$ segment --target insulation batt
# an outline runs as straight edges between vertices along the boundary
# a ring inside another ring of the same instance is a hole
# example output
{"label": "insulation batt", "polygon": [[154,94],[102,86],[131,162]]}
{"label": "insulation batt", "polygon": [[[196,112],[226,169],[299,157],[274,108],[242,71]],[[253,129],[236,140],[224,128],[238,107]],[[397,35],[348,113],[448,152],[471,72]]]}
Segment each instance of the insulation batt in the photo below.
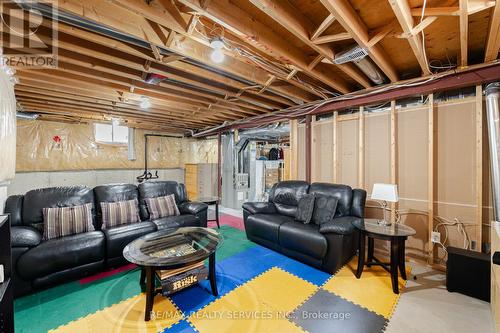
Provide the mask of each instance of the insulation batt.
{"label": "insulation batt", "polygon": [[[144,165],[144,130],[136,130],[135,139],[135,144],[137,159],[133,161],[127,159],[127,144],[107,144],[97,143],[94,139],[94,126],[90,124],[73,124],[35,120],[18,120],[17,129],[17,159],[16,172],[108,169],[141,169]],[[217,140],[199,140],[188,138],[167,138],[149,137],[149,148],[148,165],[150,169],[161,168],[183,168],[185,163],[217,163]]]}

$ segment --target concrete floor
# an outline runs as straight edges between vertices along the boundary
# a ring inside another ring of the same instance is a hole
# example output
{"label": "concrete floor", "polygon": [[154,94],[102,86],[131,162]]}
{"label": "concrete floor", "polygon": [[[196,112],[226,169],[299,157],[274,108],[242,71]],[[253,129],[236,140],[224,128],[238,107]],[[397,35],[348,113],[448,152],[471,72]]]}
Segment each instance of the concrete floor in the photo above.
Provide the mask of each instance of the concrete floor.
{"label": "concrete floor", "polygon": [[[492,315],[490,309],[490,304],[458,293],[451,293],[446,290],[445,284],[446,278],[444,272],[436,271],[429,267],[421,264],[412,262],[412,274],[408,281],[406,290],[402,293],[394,313],[386,329],[385,333],[443,333],[447,332],[454,333],[468,333],[473,332],[490,333],[494,332]],[[220,212],[242,218],[242,211],[224,207],[220,207]],[[416,281],[412,278],[416,276]]]}
{"label": "concrete floor", "polygon": [[412,267],[412,279],[415,274],[417,279],[408,281],[406,290],[402,293],[393,316],[390,321],[385,332],[390,333],[444,332],[461,333],[477,332],[486,333],[494,332],[490,304],[458,293],[451,293],[446,290],[445,283],[446,276],[443,272],[433,270],[426,266],[414,263],[410,263]]}

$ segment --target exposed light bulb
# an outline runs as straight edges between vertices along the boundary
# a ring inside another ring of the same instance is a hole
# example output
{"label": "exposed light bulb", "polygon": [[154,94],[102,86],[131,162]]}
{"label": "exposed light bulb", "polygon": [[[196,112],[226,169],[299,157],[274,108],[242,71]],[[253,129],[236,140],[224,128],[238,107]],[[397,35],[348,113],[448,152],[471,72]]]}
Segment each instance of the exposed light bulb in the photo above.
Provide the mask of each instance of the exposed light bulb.
{"label": "exposed light bulb", "polygon": [[139,106],[143,109],[147,109],[151,107],[151,102],[148,97],[142,96],[141,99],[140,104]]}
{"label": "exposed light bulb", "polygon": [[224,43],[221,39],[217,38],[214,38],[210,43],[210,47],[216,50],[219,50],[223,48],[224,47]]}
{"label": "exposed light bulb", "polygon": [[220,50],[222,49],[215,49],[210,56],[212,61],[216,63],[222,63],[225,57],[224,53]]}

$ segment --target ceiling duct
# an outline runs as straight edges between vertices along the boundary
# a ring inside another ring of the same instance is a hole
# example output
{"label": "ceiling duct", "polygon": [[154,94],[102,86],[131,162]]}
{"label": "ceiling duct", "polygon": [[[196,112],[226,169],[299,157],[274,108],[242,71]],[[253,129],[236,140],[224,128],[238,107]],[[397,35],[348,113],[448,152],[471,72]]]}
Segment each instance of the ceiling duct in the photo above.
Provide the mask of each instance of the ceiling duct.
{"label": "ceiling duct", "polygon": [[376,84],[381,84],[385,81],[384,77],[377,67],[373,64],[369,58],[367,58],[368,52],[366,49],[357,45],[351,49],[338,53],[332,61],[334,64],[339,65],[344,64],[349,62],[353,62],[370,80]]}
{"label": "ceiling duct", "polygon": [[254,128],[246,130],[240,130],[239,135],[241,139],[259,140],[268,141],[266,140],[273,141],[277,141],[283,138],[287,138],[290,134],[290,130],[289,123],[288,122],[284,123],[278,123],[270,125],[265,127],[259,128]]}
{"label": "ceiling duct", "polygon": [[20,119],[35,120],[40,116],[39,114],[35,113],[25,112],[19,111],[16,113],[16,117]]}

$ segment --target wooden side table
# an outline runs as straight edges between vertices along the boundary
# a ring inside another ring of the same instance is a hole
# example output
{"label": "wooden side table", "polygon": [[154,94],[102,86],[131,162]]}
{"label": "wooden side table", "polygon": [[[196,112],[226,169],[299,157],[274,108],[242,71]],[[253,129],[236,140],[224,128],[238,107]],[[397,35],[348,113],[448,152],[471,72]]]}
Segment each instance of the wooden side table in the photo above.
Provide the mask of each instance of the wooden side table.
{"label": "wooden side table", "polygon": [[[380,266],[391,274],[392,286],[394,294],[399,294],[398,279],[398,270],[404,280],[406,280],[405,253],[405,242],[408,236],[414,235],[416,231],[410,227],[400,224],[394,224],[387,226],[379,224],[379,220],[373,219],[360,219],[352,223],[359,231],[359,248],[358,263],[356,276],[359,280],[365,266],[369,267],[375,265]],[[374,257],[374,239],[380,239],[390,241],[390,263],[384,263]],[[365,242],[368,238],[368,253],[366,261],[365,259]]]}

